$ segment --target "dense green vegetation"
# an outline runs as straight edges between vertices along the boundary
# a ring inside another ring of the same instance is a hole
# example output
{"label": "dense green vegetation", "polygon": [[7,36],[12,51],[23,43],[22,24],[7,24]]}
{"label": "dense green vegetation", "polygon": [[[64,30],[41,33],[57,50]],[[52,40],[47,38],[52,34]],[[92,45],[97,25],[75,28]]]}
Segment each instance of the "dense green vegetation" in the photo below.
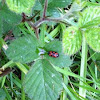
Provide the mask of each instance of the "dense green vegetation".
{"label": "dense green vegetation", "polygon": [[40,0],[0,0],[0,100],[100,100],[100,42],[100,1],[98,0]]}

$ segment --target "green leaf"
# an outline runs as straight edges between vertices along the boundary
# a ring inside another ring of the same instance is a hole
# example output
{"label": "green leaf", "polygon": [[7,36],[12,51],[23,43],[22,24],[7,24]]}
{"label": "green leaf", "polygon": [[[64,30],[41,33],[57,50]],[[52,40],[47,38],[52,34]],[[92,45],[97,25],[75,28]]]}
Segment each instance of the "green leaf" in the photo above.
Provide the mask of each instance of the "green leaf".
{"label": "green leaf", "polygon": [[39,10],[43,9],[42,5],[39,0],[36,0],[34,5],[32,9],[33,10]]}
{"label": "green leaf", "polygon": [[23,83],[25,90],[25,91],[32,100],[57,100],[58,97],[61,91],[62,87],[62,80],[61,76],[52,66],[47,60],[43,59],[44,60],[37,60],[27,74],[24,80],[24,85]]}
{"label": "green leaf", "polygon": [[72,3],[70,2],[73,0],[57,0],[55,1],[51,0],[53,1],[49,3],[48,7],[52,8],[53,7],[61,7],[62,8],[67,6]]}
{"label": "green leaf", "polygon": [[82,41],[82,35],[78,29],[79,28],[77,28],[73,26],[69,27],[68,27],[64,33],[63,38],[62,42],[63,40],[63,50],[65,54],[72,55],[79,51],[81,47]]}
{"label": "green leaf", "polygon": [[8,33],[10,30],[13,31],[13,28],[14,26],[4,21],[3,22],[3,34]]}
{"label": "green leaf", "polygon": [[87,29],[85,32],[85,34],[84,34],[87,42],[92,49],[97,52],[100,52],[100,28],[89,28],[91,29]]}
{"label": "green leaf", "polygon": [[52,10],[50,7],[48,7],[47,12],[47,16],[58,17],[60,17],[60,12],[57,8],[53,7],[52,6]]}
{"label": "green leaf", "polygon": [[19,25],[16,25],[13,30],[13,33],[15,37],[18,37],[22,35],[21,32]]}
{"label": "green leaf", "polygon": [[18,13],[22,14],[21,13],[23,12],[27,14],[30,14],[33,6],[35,2],[35,0],[6,0],[6,2],[9,8],[10,9],[15,12]]}
{"label": "green leaf", "polygon": [[2,16],[2,20],[3,20],[9,23],[10,24],[14,24],[14,25],[18,24],[21,20],[21,15],[19,15],[9,10],[6,4],[2,5],[0,3],[0,12]]}
{"label": "green leaf", "polygon": [[100,7],[90,7],[86,8],[83,12],[82,15],[79,20],[79,25],[81,28],[85,28],[98,25],[100,24]]}
{"label": "green leaf", "polygon": [[14,61],[23,63],[27,63],[32,61],[37,58],[38,58],[38,54],[36,53],[37,39],[34,37],[30,35],[26,35],[26,36],[21,37],[15,40],[9,45],[7,50],[5,51],[7,56],[8,56],[8,58]]}
{"label": "green leaf", "polygon": [[54,41],[53,41],[49,43],[48,42],[45,46],[47,52],[50,51],[54,51],[58,53],[59,53],[59,57],[55,58],[52,57],[47,54],[45,55],[46,59],[47,59],[54,65],[60,67],[67,67],[71,65],[72,64],[72,60],[69,59],[71,58],[67,55],[64,55],[62,51],[62,45],[61,41],[56,40]]}
{"label": "green leaf", "polygon": [[5,4],[0,3],[0,16],[1,14],[0,19],[0,25],[1,23],[0,28],[0,37],[2,37],[2,34],[7,33],[8,33],[8,31],[13,29],[15,25],[17,25],[21,20],[21,15],[17,15],[16,13],[12,12],[8,9],[7,5]]}
{"label": "green leaf", "polygon": [[3,89],[0,89],[0,100],[4,100],[6,96],[6,94]]}
{"label": "green leaf", "polygon": [[[68,6],[71,2],[71,0],[58,0],[54,2],[53,0],[48,0],[48,5],[47,12],[47,16],[58,17],[60,16],[60,11],[56,8],[59,7],[64,7]],[[38,12],[38,9],[41,13],[42,16],[43,12],[44,2],[46,0],[36,0],[35,5],[33,7],[33,15],[36,9]]]}

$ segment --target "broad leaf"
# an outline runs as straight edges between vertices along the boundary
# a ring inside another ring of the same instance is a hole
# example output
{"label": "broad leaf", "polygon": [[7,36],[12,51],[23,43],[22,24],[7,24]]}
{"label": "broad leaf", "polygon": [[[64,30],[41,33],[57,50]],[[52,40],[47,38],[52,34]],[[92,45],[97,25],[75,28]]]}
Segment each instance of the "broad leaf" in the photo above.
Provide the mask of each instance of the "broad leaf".
{"label": "broad leaf", "polygon": [[52,8],[53,7],[61,7],[62,8],[68,6],[70,3],[71,5],[71,0],[58,0],[50,2],[48,6]]}
{"label": "broad leaf", "polygon": [[51,16],[56,18],[59,17],[60,17],[60,12],[57,8],[53,7],[52,10],[49,6],[48,8],[47,12],[47,16]]}
{"label": "broad leaf", "polygon": [[14,26],[4,21],[3,22],[3,27],[2,25],[3,29],[3,34],[8,33],[10,30],[13,31]]}
{"label": "broad leaf", "polygon": [[43,9],[43,7],[41,3],[40,4],[40,0],[36,0],[34,5],[32,9],[33,10],[39,10]]}
{"label": "broad leaf", "polygon": [[[67,67],[71,65],[72,64],[72,60],[70,60],[70,58],[68,55],[64,55],[62,51],[62,45],[61,41],[56,40],[54,41],[53,41],[49,43],[48,42],[45,46],[47,53],[45,56],[46,58],[47,59],[53,64],[56,66],[61,67]],[[59,57],[55,58],[52,57],[48,55],[49,50],[50,51],[54,51],[58,53],[59,53]]]}
{"label": "broad leaf", "polygon": [[26,36],[21,37],[17,39],[12,42],[11,43],[8,47],[9,48],[5,51],[7,56],[8,56],[8,58],[14,61],[25,63],[31,62],[32,61],[37,58],[38,58],[38,54],[36,52],[37,41],[36,38],[30,35],[26,35]]}
{"label": "broad leaf", "polygon": [[52,66],[48,61],[44,59],[45,60],[37,60],[27,74],[24,80],[23,86],[24,84],[25,91],[32,100],[57,100],[58,97],[61,91],[62,87],[62,80],[61,76]]}
{"label": "broad leaf", "polygon": [[17,15],[17,14],[9,10],[6,4],[2,5],[0,3],[0,12],[2,17],[2,21],[3,20],[9,23],[10,24],[14,24],[14,25],[18,24],[21,20],[21,15]]}
{"label": "broad leaf", "polygon": [[90,7],[86,8],[83,12],[82,15],[79,20],[79,25],[81,28],[85,28],[98,25],[100,24],[100,7]]}
{"label": "broad leaf", "polygon": [[4,90],[2,89],[0,89],[0,100],[5,100],[6,94]]}
{"label": "broad leaf", "polygon": [[20,27],[17,25],[16,25],[13,30],[13,33],[15,37],[18,37],[22,35],[21,32]]}
{"label": "broad leaf", "polygon": [[100,28],[89,28],[91,29],[87,29],[85,32],[85,34],[84,34],[87,42],[92,49],[98,52],[100,52]]}
{"label": "broad leaf", "polygon": [[[56,8],[58,7],[62,7],[60,8],[64,7],[69,6],[67,5],[71,4],[71,0],[56,0],[55,2],[52,0],[48,0],[48,6],[46,15],[49,16],[55,17],[59,17],[60,15],[60,11]],[[38,11],[39,10],[42,16],[43,12],[44,2],[46,0],[36,0],[35,5],[33,7],[33,15],[36,10]]]}
{"label": "broad leaf", "polygon": [[23,12],[29,14],[31,13],[31,10],[35,2],[35,0],[6,0],[6,2],[10,10],[11,9],[13,11],[17,13],[21,13],[20,14]]}
{"label": "broad leaf", "polygon": [[65,54],[72,55],[79,51],[81,47],[82,41],[82,35],[78,29],[78,28],[71,26],[73,27],[68,27],[64,33],[63,36],[63,50]]}
{"label": "broad leaf", "polygon": [[1,23],[0,28],[0,36],[1,38],[4,33],[8,33],[8,31],[13,29],[14,26],[18,24],[21,20],[21,15],[17,15],[16,13],[12,12],[8,9],[7,5],[5,4],[0,3],[0,25]]}
{"label": "broad leaf", "polygon": [[[57,1],[52,0],[48,0],[48,7],[52,8],[53,7],[61,7],[62,8],[67,6],[71,4],[72,0],[55,0]],[[45,0],[39,0],[42,5],[44,5]]]}

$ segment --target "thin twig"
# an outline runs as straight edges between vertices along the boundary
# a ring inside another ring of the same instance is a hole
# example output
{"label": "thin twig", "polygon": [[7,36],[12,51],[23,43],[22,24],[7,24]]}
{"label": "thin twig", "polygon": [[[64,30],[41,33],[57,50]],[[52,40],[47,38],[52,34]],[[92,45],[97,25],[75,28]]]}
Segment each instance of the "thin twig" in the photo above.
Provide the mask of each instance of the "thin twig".
{"label": "thin twig", "polygon": [[63,18],[46,18],[42,19],[41,17],[41,19],[37,21],[37,22],[33,24],[35,27],[39,27],[42,23],[47,22],[53,21],[58,23],[61,22],[66,24],[66,22],[61,19]]}
{"label": "thin twig", "polygon": [[[39,38],[38,34],[39,30],[39,28],[38,30],[39,26],[45,22],[49,22],[52,21],[59,23],[59,22],[63,23],[67,24],[66,23],[63,19],[62,17],[58,18],[48,18],[46,17],[46,13],[48,5],[48,0],[45,0],[43,13],[43,17],[38,20],[38,21],[34,23],[30,20],[26,19],[26,15],[24,13],[23,16],[23,21],[27,21],[32,28],[33,26],[34,31],[35,29],[36,37]],[[33,17],[32,16],[32,18],[33,18]]]}
{"label": "thin twig", "polygon": [[35,28],[35,31],[37,39],[39,39],[38,32],[39,34],[39,29],[37,28]]}
{"label": "thin twig", "polygon": [[37,39],[39,38],[38,33],[38,27],[36,27],[32,21],[27,21],[30,26],[33,27],[34,31],[35,29],[35,32]]}
{"label": "thin twig", "polygon": [[47,17],[46,16],[46,13],[48,4],[48,0],[45,0],[44,9],[43,14],[43,18]]}

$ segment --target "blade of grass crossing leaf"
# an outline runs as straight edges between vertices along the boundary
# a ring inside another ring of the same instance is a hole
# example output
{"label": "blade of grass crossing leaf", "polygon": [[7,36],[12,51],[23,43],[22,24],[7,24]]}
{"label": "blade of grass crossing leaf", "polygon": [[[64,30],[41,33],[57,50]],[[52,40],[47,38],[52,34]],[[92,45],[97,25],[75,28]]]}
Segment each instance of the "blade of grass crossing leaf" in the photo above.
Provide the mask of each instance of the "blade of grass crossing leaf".
{"label": "blade of grass crossing leaf", "polygon": [[35,33],[34,32],[30,27],[26,21],[25,24],[25,25],[29,31],[31,35],[33,35],[35,38]]}
{"label": "blade of grass crossing leaf", "polygon": [[16,63],[17,67],[23,72],[26,74],[28,71],[25,66],[20,63]]}
{"label": "blade of grass crossing leaf", "polygon": [[[58,25],[51,33],[50,31],[50,36],[53,37],[57,36],[58,32],[60,28],[60,25]],[[45,38],[45,41],[50,40],[50,39],[47,35]]]}
{"label": "blade of grass crossing leaf", "polygon": [[[46,32],[45,31],[45,35],[49,38],[44,40],[46,41],[45,42],[49,41],[50,40],[54,40],[52,36]],[[46,37],[45,36],[45,38],[46,38]]]}

